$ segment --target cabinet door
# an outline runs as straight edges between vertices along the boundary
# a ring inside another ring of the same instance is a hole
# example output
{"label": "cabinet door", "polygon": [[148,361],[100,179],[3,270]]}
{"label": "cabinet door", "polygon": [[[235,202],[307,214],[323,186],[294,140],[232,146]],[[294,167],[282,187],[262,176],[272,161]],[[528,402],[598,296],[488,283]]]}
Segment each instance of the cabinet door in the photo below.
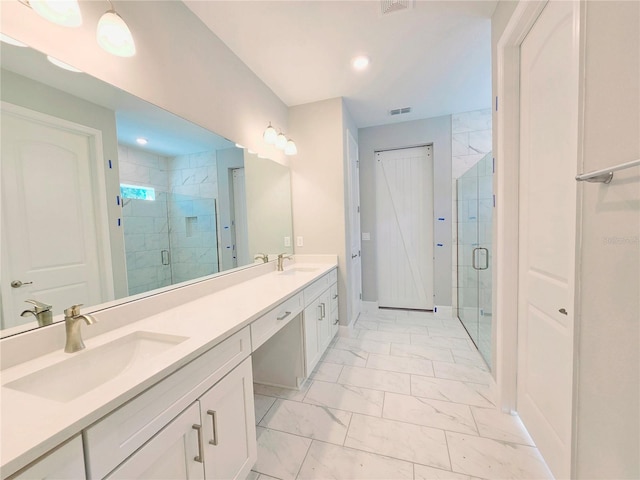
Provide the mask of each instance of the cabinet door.
{"label": "cabinet door", "polygon": [[304,334],[306,375],[309,376],[315,366],[319,356],[318,328],[317,324],[320,322],[321,314],[320,297],[315,300],[308,306],[304,309]]}
{"label": "cabinet door", "polygon": [[10,478],[11,480],[62,479],[76,480],[86,478],[82,442],[79,435],[62,446],[47,454],[42,457],[29,467],[16,475]]}
{"label": "cabinet door", "polygon": [[151,439],[110,474],[106,478],[111,480],[120,479],[126,480],[135,479],[173,480],[192,479],[204,479],[204,464],[200,452],[203,447],[199,403],[195,402]]}
{"label": "cabinet door", "polygon": [[319,298],[320,304],[320,318],[317,323],[318,339],[318,356],[321,357],[329,344],[331,339],[331,314],[330,291],[326,289]]}
{"label": "cabinet door", "polygon": [[200,398],[201,416],[203,420],[205,471],[207,480],[216,479],[245,479],[257,459],[257,452],[251,358],[247,358],[238,366]]}

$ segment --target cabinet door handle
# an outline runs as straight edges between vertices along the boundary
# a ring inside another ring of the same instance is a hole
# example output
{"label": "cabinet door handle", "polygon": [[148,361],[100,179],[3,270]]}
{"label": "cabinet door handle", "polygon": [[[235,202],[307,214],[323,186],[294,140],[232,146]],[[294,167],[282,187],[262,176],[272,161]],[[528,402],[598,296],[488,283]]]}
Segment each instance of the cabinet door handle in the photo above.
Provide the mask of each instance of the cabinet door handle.
{"label": "cabinet door handle", "polygon": [[334,325],[337,325],[339,323],[339,319],[337,317],[334,322]]}
{"label": "cabinet door handle", "polygon": [[289,316],[292,312],[288,311],[287,311],[281,316],[277,317],[278,322],[279,321],[283,320]]}
{"label": "cabinet door handle", "polygon": [[191,427],[197,431],[198,441],[198,456],[194,457],[195,462],[204,463],[203,459],[204,455],[203,448],[202,429],[202,425],[193,424]]}
{"label": "cabinet door handle", "polygon": [[210,410],[209,409],[206,413],[212,417],[212,427],[213,439],[209,441],[209,444],[216,446],[218,445],[217,426],[217,416],[216,411]]}
{"label": "cabinet door handle", "polygon": [[337,299],[338,298],[338,294],[336,294],[333,296],[333,300]]}
{"label": "cabinet door handle", "polygon": [[322,318],[323,320],[326,316],[326,314],[325,307],[326,309],[325,303],[321,303],[321,312]]}
{"label": "cabinet door handle", "polygon": [[319,310],[318,317],[318,321],[321,321],[323,319],[322,310],[322,306],[320,303],[317,307]]}

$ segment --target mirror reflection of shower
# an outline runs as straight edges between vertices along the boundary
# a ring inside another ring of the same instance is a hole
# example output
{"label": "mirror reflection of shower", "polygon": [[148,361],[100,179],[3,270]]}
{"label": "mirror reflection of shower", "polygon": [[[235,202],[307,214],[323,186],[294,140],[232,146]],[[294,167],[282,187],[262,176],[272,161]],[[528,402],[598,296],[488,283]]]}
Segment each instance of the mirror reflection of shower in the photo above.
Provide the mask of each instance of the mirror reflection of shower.
{"label": "mirror reflection of shower", "polygon": [[217,199],[218,195],[218,180],[216,160],[217,152],[213,151],[170,157],[166,157],[129,146],[119,145],[119,162],[121,190],[122,216],[125,244],[127,276],[129,294],[132,295],[216,273],[220,270]]}

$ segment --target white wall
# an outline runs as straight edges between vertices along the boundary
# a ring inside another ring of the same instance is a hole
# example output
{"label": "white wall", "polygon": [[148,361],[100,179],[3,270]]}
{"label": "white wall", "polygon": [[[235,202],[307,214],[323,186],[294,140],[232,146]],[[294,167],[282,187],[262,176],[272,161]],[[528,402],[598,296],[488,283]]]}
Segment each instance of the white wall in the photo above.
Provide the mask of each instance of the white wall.
{"label": "white wall", "polygon": [[215,35],[180,1],[115,1],[114,6],[130,27],[136,43],[137,54],[130,58],[120,58],[107,53],[97,45],[95,38],[98,19],[108,8],[107,2],[80,2],[84,25],[77,28],[65,28],[44,20],[29,8],[17,2],[1,1],[0,31],[41,51],[47,53],[96,77],[232,140],[262,153],[286,165],[289,161],[275,148],[266,146],[260,136],[269,121],[287,131],[288,107]]}
{"label": "white wall", "polygon": [[434,304],[440,306],[450,306],[452,301],[451,295],[452,273],[452,231],[451,216],[452,212],[451,173],[451,115],[434,118],[360,129],[358,138],[360,165],[361,231],[370,233],[371,241],[362,241],[363,289],[363,300],[376,302],[378,298],[376,280],[377,276],[376,259],[376,209],[375,186],[375,151],[421,145],[433,144],[434,158],[434,218],[445,218],[445,221],[435,221],[434,230],[434,243],[441,243],[443,247],[434,247],[434,295]]}
{"label": "white wall", "polygon": [[340,97],[328,100],[291,107],[289,122],[289,133],[298,146],[298,153],[291,162],[294,237],[304,237],[304,246],[295,246],[295,254],[337,254],[339,267],[338,281],[339,297],[339,315],[341,325],[347,325],[348,300],[346,282],[347,275],[346,252],[345,173],[345,156],[343,143],[345,139],[343,120],[343,102]]}
{"label": "white wall", "polygon": [[[640,168],[616,173],[611,185],[581,184],[583,202],[579,288],[580,315],[578,320],[577,447],[576,470],[577,478],[640,479]],[[584,171],[595,170],[640,158],[640,2],[588,1],[586,5],[586,54],[584,148]]]}

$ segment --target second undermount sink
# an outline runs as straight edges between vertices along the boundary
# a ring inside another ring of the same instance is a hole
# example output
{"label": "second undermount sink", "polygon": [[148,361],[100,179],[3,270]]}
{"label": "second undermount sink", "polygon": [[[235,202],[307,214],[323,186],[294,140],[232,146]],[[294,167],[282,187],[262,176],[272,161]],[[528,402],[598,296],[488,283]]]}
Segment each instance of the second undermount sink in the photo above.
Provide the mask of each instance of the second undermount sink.
{"label": "second undermount sink", "polygon": [[166,351],[187,339],[189,337],[162,334],[144,331],[137,331],[95,348],[89,348],[76,354],[61,362],[34,372],[4,385],[4,387],[61,402],[68,402],[98,387],[122,374],[134,366]]}
{"label": "second undermount sink", "polygon": [[314,272],[318,270],[318,268],[308,267],[293,267],[280,272],[279,273],[279,274],[284,275],[293,275],[297,273],[301,273],[308,272],[306,273]]}

